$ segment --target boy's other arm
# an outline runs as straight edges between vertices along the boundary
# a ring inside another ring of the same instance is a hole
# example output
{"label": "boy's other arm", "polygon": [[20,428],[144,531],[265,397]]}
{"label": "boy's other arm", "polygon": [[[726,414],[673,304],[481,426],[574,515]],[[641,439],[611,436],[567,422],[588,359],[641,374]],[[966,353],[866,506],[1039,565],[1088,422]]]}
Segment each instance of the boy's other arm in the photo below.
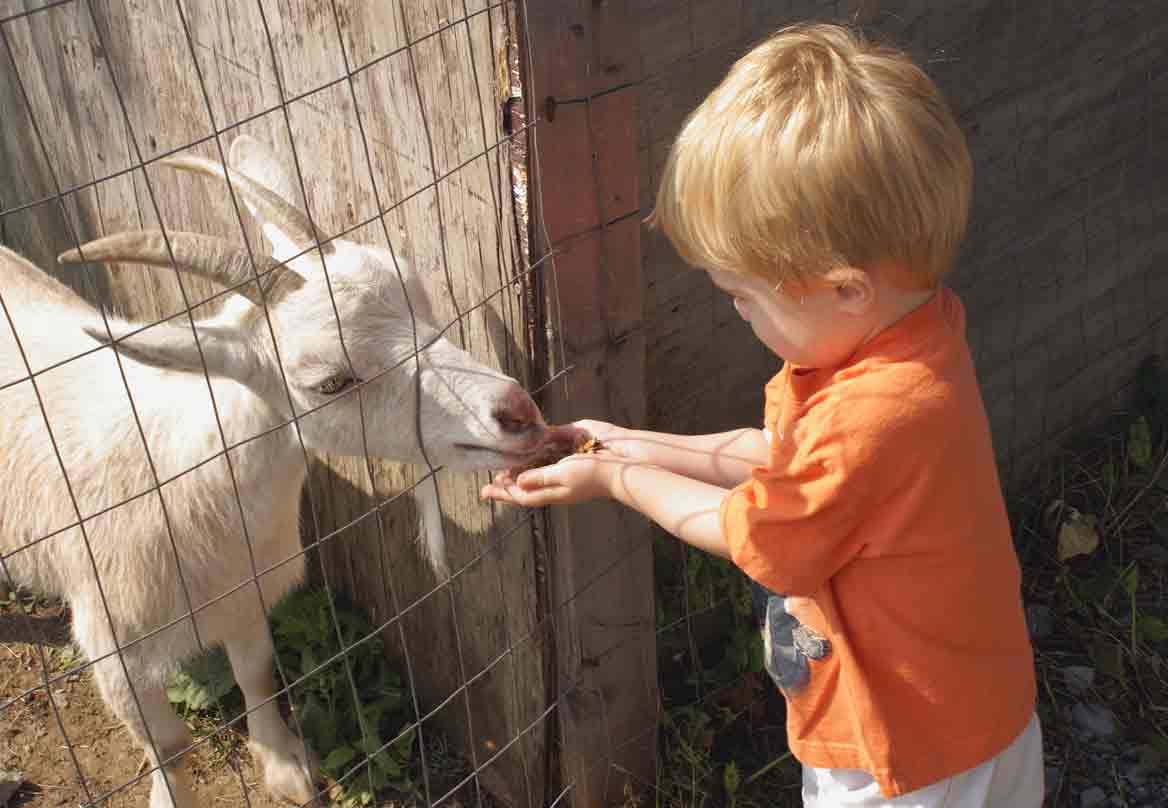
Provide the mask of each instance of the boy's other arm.
{"label": "boy's other arm", "polygon": [[696,548],[723,558],[730,558],[730,552],[721,527],[720,510],[722,501],[729,492],[726,488],[651,465],[629,465],[622,467],[611,484],[611,494],[614,499],[648,517],[676,537]]}
{"label": "boy's other arm", "polygon": [[769,445],[762,430],[748,428],[703,435],[681,435],[625,428],[598,421],[577,421],[573,426],[597,438],[616,454],[722,488],[733,488],[750,477],[752,469],[768,465]]}
{"label": "boy's other arm", "polygon": [[726,488],[683,476],[668,470],[604,450],[598,454],[575,455],[550,466],[524,471],[514,478],[510,472],[500,472],[482,491],[482,497],[525,507],[539,507],[574,504],[601,497],[611,498],[651,519],[676,537],[697,548],[725,558],[729,558],[729,549],[721,530],[721,503],[729,492]]}

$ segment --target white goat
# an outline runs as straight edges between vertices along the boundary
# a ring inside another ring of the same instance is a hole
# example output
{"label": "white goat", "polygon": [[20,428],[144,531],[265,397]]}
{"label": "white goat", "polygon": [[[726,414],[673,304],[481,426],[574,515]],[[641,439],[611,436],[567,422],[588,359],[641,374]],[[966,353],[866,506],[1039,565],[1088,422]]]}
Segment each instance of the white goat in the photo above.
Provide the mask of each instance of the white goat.
{"label": "white goat", "polygon": [[[342,240],[294,257],[314,244],[306,215],[293,204],[290,181],[264,146],[242,137],[230,149],[231,170],[197,157],[170,158],[167,165],[229,179],[273,247],[273,255],[258,258],[269,317],[262,314],[260,286],[247,282],[217,317],[196,323],[198,345],[185,318],[142,330],[111,320],[120,367],[98,312],[61,284],[10,250],[0,248],[0,447],[0,577],[62,595],[71,605],[75,637],[90,659],[105,703],[130,728],[155,768],[190,744],[188,730],[169,705],[162,682],[169,669],[202,645],[224,644],[247,705],[250,742],[270,794],[303,804],[314,797],[312,765],[280,716],[273,696],[273,651],[259,595],[268,609],[303,578],[297,504],[307,474],[292,412],[308,449],[374,456],[466,470],[513,465],[526,459],[544,441],[545,427],[536,405],[515,381],[489,369],[439,335],[418,280],[403,265],[404,290],[390,252]],[[247,253],[217,238],[169,232],[177,268],[233,287],[254,277]],[[173,266],[160,232],[113,235],[83,246],[84,259]],[[152,773],[151,808],[195,805],[180,757]],[[415,363],[410,306],[416,319],[421,368]],[[441,567],[443,547],[431,544],[430,553]],[[71,250],[62,263],[83,260]]]}

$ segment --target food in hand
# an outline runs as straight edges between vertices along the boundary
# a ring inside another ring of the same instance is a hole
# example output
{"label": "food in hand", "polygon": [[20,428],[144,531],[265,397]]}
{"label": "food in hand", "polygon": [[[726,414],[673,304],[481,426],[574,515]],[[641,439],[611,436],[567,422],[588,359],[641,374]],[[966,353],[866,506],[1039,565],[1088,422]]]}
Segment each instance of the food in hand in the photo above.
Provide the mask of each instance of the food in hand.
{"label": "food in hand", "polygon": [[561,460],[574,454],[594,454],[605,448],[602,442],[594,437],[580,438],[574,442],[564,441],[551,441],[528,463],[518,470],[523,471],[555,464]]}

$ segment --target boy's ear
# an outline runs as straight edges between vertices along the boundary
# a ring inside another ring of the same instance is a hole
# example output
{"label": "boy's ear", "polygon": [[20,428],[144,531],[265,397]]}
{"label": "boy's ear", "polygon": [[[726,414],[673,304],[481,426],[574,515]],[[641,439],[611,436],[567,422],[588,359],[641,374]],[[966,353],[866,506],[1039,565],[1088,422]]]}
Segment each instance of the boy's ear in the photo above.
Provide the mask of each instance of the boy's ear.
{"label": "boy's ear", "polygon": [[832,269],[823,276],[823,281],[834,289],[838,303],[843,311],[850,314],[864,314],[871,310],[876,304],[876,290],[874,280],[868,272],[856,267],[845,266]]}

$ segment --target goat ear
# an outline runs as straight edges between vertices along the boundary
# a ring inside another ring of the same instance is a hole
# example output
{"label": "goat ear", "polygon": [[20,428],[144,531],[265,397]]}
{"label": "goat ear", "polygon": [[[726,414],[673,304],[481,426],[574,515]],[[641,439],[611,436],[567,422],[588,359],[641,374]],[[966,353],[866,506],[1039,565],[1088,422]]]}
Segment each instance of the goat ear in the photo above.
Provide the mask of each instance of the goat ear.
{"label": "goat ear", "polygon": [[[288,204],[299,208],[297,188],[290,176],[269,148],[256,139],[242,134],[234,140],[229,150],[229,162],[234,169],[279,195]],[[303,246],[297,246],[285,232],[257,213],[256,207],[244,200],[252,217],[260,223],[262,231],[272,247],[273,256],[282,262],[302,252]]]}
{"label": "goat ear", "polygon": [[[154,326],[127,337],[123,335],[133,332],[135,327],[111,323],[114,339],[113,347],[121,355],[145,365],[167,370],[202,374],[205,368],[208,375],[232,378],[242,382],[253,381],[255,368],[254,354],[248,342],[240,333],[228,328],[196,326],[199,338],[197,345],[190,329],[165,324]],[[110,338],[103,327],[86,326],[82,328],[88,336],[104,345],[110,345]]]}

